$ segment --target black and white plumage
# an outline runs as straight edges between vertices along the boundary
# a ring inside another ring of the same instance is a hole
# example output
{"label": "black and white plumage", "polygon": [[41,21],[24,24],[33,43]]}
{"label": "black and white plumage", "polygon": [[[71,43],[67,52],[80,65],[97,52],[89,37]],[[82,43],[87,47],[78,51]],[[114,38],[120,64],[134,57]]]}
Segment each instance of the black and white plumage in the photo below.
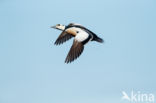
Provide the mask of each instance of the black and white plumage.
{"label": "black and white plumage", "polygon": [[65,42],[73,37],[74,37],[73,45],[72,46],[65,60],[65,63],[69,63],[73,61],[79,57],[82,53],[84,49],[84,45],[88,43],[90,41],[96,41],[102,43],[103,41],[104,40],[100,38],[94,33],[88,29],[81,25],[79,24],[71,23],[67,26],[60,24],[58,24],[52,27],[53,28],[57,29],[62,31],[62,32],[55,42],[55,45],[59,45]]}

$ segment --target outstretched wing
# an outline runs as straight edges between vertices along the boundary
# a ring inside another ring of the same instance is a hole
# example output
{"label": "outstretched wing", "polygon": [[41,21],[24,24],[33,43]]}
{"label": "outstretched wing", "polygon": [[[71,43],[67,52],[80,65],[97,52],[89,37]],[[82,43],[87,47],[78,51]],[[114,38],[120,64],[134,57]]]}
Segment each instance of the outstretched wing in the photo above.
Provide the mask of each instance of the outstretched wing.
{"label": "outstretched wing", "polygon": [[69,63],[73,61],[79,57],[82,53],[84,49],[84,45],[80,42],[79,42],[76,40],[74,40],[73,44],[66,58],[65,63]]}
{"label": "outstretched wing", "polygon": [[66,33],[68,32],[63,31],[60,35],[55,42],[55,45],[59,45],[62,44],[73,37],[73,35]]}

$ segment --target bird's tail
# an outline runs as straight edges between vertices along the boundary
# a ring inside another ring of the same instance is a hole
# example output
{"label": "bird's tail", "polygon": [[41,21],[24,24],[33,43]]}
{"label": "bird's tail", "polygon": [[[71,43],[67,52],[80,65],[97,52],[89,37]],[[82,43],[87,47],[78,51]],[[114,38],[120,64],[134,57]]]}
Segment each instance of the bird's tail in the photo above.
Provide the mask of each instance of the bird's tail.
{"label": "bird's tail", "polygon": [[105,41],[103,39],[99,37],[96,37],[92,40],[99,42],[99,43],[103,43]]}

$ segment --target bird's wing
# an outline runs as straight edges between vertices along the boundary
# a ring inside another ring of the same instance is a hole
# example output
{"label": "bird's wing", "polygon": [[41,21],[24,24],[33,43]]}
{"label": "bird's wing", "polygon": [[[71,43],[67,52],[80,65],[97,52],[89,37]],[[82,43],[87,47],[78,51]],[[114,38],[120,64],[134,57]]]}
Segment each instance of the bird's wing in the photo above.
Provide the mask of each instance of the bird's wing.
{"label": "bird's wing", "polygon": [[80,28],[84,30],[90,34],[94,36],[96,36],[96,34],[90,30],[83,26],[79,24],[71,23],[67,26],[74,26]]}
{"label": "bird's wing", "polygon": [[73,35],[69,34],[65,31],[63,31],[59,36],[55,42],[55,45],[59,45],[62,44],[73,37]]}
{"label": "bird's wing", "polygon": [[79,57],[83,51],[84,49],[84,45],[80,42],[78,42],[78,41],[74,39],[73,45],[72,46],[66,58],[65,63],[69,63],[73,61]]}

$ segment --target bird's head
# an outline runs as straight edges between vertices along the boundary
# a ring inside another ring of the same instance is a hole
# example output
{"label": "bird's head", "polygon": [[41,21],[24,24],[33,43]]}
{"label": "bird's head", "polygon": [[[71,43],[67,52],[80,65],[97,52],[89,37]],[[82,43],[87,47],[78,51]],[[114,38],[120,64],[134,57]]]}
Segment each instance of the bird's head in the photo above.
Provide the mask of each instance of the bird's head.
{"label": "bird's head", "polygon": [[65,25],[59,24],[55,24],[57,25],[50,27],[53,28],[63,31],[65,29]]}

